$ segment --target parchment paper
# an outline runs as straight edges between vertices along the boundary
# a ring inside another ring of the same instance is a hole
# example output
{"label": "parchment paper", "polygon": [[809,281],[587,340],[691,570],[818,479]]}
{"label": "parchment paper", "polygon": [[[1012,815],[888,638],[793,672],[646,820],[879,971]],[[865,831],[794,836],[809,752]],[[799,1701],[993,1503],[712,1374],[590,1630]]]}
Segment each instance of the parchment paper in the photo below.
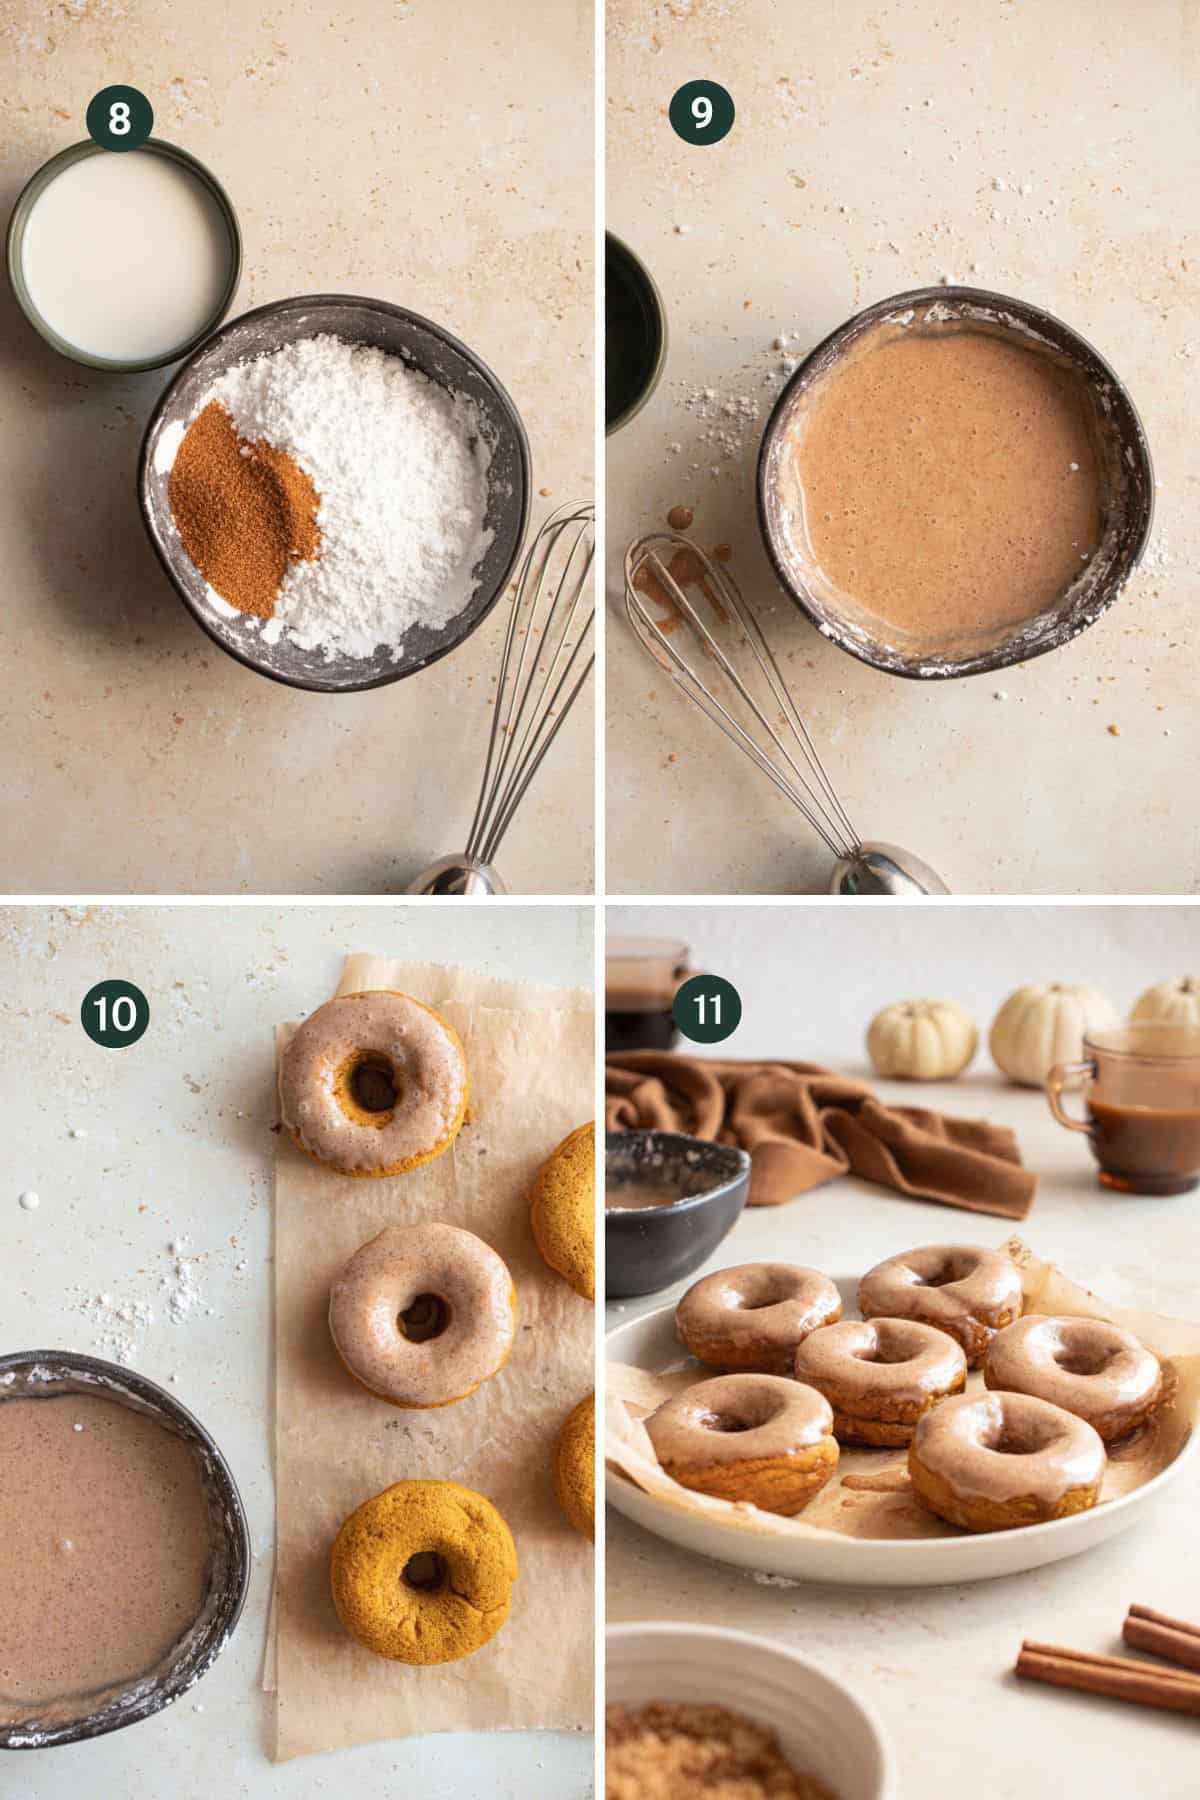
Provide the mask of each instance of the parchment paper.
{"label": "parchment paper", "polygon": [[[934,1516],[913,1497],[907,1477],[907,1450],[843,1447],[836,1473],[800,1516],[790,1519],[684,1489],[662,1471],[642,1421],[663,1399],[713,1374],[685,1355],[681,1345],[679,1366],[662,1373],[609,1362],[606,1373],[606,1464],[639,1487],[681,1509],[719,1516],[737,1529],[770,1537],[820,1537],[830,1533],[859,1538],[909,1539],[961,1536],[961,1531]],[[1142,1430],[1111,1449],[1099,1505],[1144,1484],[1174,1460],[1200,1420],[1200,1323],[1109,1306],[1014,1237],[1004,1246],[1020,1267],[1027,1312],[1100,1318],[1127,1328],[1165,1362],[1171,1396]],[[982,1391],[982,1376],[976,1370],[968,1377],[967,1392]]]}
{"label": "parchment paper", "polygon": [[[369,1179],[340,1177],[305,1157],[281,1131],[276,1164],[276,1760],[376,1740],[453,1729],[590,1727],[592,1722],[593,1562],[591,1546],[567,1524],[556,1503],[551,1472],[553,1445],[566,1414],[593,1386],[593,1308],[544,1265],[529,1231],[527,1197],[531,1179],[551,1148],[594,1113],[593,1002],[589,993],[505,983],[465,969],[348,956],[338,993],[381,987],[408,992],[445,1014],[464,1041],[471,1087],[471,1114],[450,1151],[405,1177]],[[327,1559],[340,1522],[355,1506],[395,1481],[410,1478],[454,1479],[486,1495],[506,1517],[515,1538],[520,1570],[509,1620],[489,1645],[459,1662],[420,1669],[392,1663],[358,1646],[343,1631],[330,1600]],[[330,1341],[326,1313],[331,1280],[351,1254],[388,1223],[435,1219],[469,1228],[495,1248],[512,1271],[518,1295],[517,1339],[505,1368],[464,1402],[432,1411],[397,1410],[360,1389],[343,1368]],[[277,1031],[277,1053],[292,1028]]]}

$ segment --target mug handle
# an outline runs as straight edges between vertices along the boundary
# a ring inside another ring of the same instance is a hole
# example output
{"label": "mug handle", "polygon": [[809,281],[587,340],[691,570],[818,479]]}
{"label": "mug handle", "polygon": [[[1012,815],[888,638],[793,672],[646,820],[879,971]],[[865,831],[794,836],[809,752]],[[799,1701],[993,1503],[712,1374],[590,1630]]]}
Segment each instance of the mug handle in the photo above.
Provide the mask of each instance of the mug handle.
{"label": "mug handle", "polygon": [[1081,1079],[1095,1078],[1097,1072],[1095,1062],[1090,1059],[1078,1062],[1057,1064],[1051,1068],[1045,1080],[1044,1086],[1051,1112],[1058,1123],[1071,1130],[1091,1134],[1092,1128],[1087,1121],[1074,1118],[1065,1109],[1062,1103],[1062,1095],[1065,1088]]}

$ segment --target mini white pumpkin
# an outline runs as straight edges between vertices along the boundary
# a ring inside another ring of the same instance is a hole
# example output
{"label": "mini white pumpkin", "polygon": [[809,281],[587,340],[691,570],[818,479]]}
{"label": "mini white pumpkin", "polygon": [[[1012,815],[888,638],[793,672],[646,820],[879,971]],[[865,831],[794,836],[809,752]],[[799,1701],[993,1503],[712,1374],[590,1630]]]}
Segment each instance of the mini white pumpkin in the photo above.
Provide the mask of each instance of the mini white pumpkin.
{"label": "mini white pumpkin", "polygon": [[878,1075],[928,1081],[954,1078],[963,1072],[975,1054],[978,1038],[976,1026],[970,1014],[955,1001],[929,999],[898,1002],[885,1008],[873,1018],[867,1033],[867,1051]]}
{"label": "mini white pumpkin", "polygon": [[1200,1025],[1200,977],[1182,977],[1155,985],[1142,994],[1136,1003],[1130,1016],[1133,1022],[1154,1021],[1180,1025]]}
{"label": "mini white pumpkin", "polygon": [[1023,986],[1007,998],[994,1019],[989,1036],[990,1053],[998,1068],[1013,1081],[1030,1086],[1041,1086],[1054,1064],[1081,1060],[1085,1031],[1118,1022],[1118,1012],[1106,996],[1087,984],[1055,984]]}

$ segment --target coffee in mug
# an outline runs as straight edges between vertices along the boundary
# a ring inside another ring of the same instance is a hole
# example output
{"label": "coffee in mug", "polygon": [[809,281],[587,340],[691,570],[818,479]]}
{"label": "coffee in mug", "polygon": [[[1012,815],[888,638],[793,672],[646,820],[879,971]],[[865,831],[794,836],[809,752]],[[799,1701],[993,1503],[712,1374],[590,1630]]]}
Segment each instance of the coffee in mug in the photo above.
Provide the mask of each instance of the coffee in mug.
{"label": "coffee in mug", "polygon": [[676,992],[688,972],[688,947],[673,940],[646,938],[610,938],[606,945],[606,980],[605,1045],[607,1054],[638,1049],[670,1050],[679,1038],[672,1011]]}
{"label": "coffee in mug", "polygon": [[[1180,1194],[1200,1185],[1200,1026],[1152,1021],[1092,1030],[1084,1038],[1084,1060],[1054,1066],[1044,1084],[1052,1111],[1059,1124],[1088,1135],[1102,1185],[1127,1193],[1166,1195]],[[1066,1111],[1061,1097],[1067,1089],[1082,1090],[1088,1118],[1079,1120]]]}

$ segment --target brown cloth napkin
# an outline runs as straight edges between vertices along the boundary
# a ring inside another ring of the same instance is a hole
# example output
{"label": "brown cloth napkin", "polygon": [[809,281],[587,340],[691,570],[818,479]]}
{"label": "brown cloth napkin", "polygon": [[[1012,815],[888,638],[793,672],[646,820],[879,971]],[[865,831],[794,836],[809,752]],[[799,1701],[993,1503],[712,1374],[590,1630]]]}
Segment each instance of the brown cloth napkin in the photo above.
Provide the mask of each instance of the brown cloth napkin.
{"label": "brown cloth napkin", "polygon": [[753,1158],[749,1204],[777,1204],[849,1171],[908,1196],[1013,1219],[1026,1218],[1036,1196],[1037,1176],[1023,1167],[1014,1134],[987,1121],[956,1119],[922,1108],[884,1106],[866,1084],[811,1063],[703,1060],[657,1051],[639,1051],[610,1056],[606,1063],[606,1125],[611,1132],[653,1127],[740,1146]]}

